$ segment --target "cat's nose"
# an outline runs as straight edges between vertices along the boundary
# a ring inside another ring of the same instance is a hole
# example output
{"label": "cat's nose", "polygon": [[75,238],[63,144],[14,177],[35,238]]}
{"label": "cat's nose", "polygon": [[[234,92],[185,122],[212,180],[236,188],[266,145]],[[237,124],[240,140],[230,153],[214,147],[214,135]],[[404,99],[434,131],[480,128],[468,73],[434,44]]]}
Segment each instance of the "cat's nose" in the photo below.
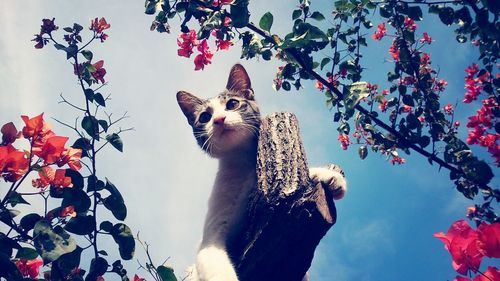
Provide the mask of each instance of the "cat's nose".
{"label": "cat's nose", "polygon": [[218,116],[216,117],[215,117],[213,121],[215,123],[213,124],[219,125],[223,125],[225,120],[226,116]]}

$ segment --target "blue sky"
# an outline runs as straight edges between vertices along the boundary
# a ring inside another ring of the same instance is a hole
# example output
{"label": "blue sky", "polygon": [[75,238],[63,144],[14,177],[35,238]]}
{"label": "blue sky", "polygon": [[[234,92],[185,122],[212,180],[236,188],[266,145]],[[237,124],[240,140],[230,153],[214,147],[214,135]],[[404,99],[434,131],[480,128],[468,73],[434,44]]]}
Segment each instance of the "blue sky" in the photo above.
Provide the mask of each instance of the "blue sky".
{"label": "blue sky", "polygon": [[[123,128],[134,127],[135,131],[123,134],[124,154],[109,149],[102,154],[98,164],[99,175],[107,177],[121,189],[129,209],[127,224],[151,245],[151,255],[159,263],[169,256],[168,264],[181,274],[186,266],[192,263],[201,234],[206,202],[216,170],[216,161],[204,155],[197,146],[183,115],[176,104],[175,93],[182,89],[204,97],[214,96],[224,88],[230,66],[237,62],[242,62],[250,74],[257,99],[264,114],[276,111],[292,111],[298,116],[307,156],[311,165],[334,163],[341,165],[346,173],[349,189],[345,198],[337,202],[338,221],[318,247],[311,271],[311,281],[342,280],[384,281],[389,280],[451,280],[456,276],[451,266],[451,259],[433,233],[446,230],[453,221],[464,217],[466,207],[474,204],[455,191],[446,171],[438,172],[438,167],[429,165],[425,159],[412,154],[403,166],[392,166],[381,156],[372,154],[364,161],[359,160],[355,146],[347,151],[341,151],[332,114],[324,105],[324,98],[309,82],[301,92],[273,92],[271,85],[278,63],[262,61],[241,61],[238,45],[226,52],[218,52],[205,71],[195,72],[192,60],[178,57],[175,40],[178,29],[174,26],[171,36],[148,31],[152,18],[143,14],[143,1],[59,1],[0,1],[0,120],[2,124],[12,120],[21,126],[20,114],[33,116],[40,113],[72,123],[77,113],[58,103],[60,94],[77,102],[82,101],[71,66],[62,54],[51,47],[36,51],[30,39],[38,32],[41,19],[55,17],[58,27],[70,26],[74,21],[86,26],[93,17],[105,17],[112,26],[108,33],[111,37],[103,44],[93,45],[94,57],[105,61],[107,85],[102,92],[113,94],[107,109],[117,116],[126,111],[131,117],[122,123]],[[434,21],[419,26],[418,32],[428,31],[435,41],[430,52],[433,64],[439,66],[441,77],[450,82],[447,90],[442,99],[454,103],[461,100],[463,93],[463,70],[476,55],[469,44],[457,45],[450,29]],[[281,35],[289,30],[291,13],[296,1],[251,1],[252,20],[256,22],[265,11],[272,11],[275,16],[273,31]],[[370,48],[364,52],[366,65],[365,80],[383,85],[390,63],[385,63],[389,41],[375,43],[369,38]],[[314,1],[314,7],[328,15],[331,8],[331,1]],[[462,108],[458,116],[462,121],[473,112],[473,108]],[[52,122],[56,133],[73,136],[71,132]],[[131,272],[135,272],[138,263],[134,260],[125,264]],[[137,248],[137,258],[144,260],[143,251]],[[114,247],[112,240],[103,240],[103,244]]]}

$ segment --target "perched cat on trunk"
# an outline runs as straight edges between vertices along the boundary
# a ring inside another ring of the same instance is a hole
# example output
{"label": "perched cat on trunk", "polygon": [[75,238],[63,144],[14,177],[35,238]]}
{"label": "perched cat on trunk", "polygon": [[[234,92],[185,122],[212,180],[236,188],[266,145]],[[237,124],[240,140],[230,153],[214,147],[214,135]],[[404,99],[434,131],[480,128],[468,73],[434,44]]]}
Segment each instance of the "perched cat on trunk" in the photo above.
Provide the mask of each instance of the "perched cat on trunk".
{"label": "perched cat on trunk", "polygon": [[[232,245],[245,225],[245,213],[248,197],[251,190],[256,188],[257,182],[256,167],[258,134],[260,122],[260,115],[259,108],[255,100],[249,77],[242,65],[236,64],[231,68],[226,88],[222,93],[215,97],[205,100],[183,91],[177,92],[177,101],[193,130],[194,135],[200,147],[213,157],[219,159],[219,166],[214,185],[209,199],[202,240],[189,280],[194,281],[239,281],[238,277],[227,251],[227,246]],[[346,190],[346,183],[340,169],[333,167],[326,168],[310,168],[310,175],[311,179],[331,190],[336,200],[342,198]]]}

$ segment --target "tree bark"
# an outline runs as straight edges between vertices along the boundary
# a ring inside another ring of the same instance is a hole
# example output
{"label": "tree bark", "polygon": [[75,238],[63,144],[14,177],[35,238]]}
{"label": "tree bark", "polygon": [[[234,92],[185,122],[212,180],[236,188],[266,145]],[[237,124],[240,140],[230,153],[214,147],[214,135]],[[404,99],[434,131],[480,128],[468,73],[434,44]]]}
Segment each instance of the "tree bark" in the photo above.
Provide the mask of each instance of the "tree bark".
{"label": "tree bark", "polygon": [[261,124],[257,158],[257,167],[258,187],[250,196],[248,208],[248,222],[242,236],[241,245],[233,247],[232,255],[241,281],[300,281],[309,269],[316,248],[319,242],[336,220],[336,211],[332,196],[328,191],[322,188],[321,184],[313,185],[309,178],[309,171],[300,136],[297,119],[293,113],[273,113],[264,118]]}

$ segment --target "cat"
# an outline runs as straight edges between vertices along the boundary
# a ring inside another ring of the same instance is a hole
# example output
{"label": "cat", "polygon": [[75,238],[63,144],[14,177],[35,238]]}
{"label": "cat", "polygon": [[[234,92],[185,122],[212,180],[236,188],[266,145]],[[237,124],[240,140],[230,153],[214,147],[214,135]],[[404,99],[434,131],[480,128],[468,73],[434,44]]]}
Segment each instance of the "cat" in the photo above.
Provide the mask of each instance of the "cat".
{"label": "cat", "polygon": [[[257,187],[256,159],[258,136],[260,121],[260,111],[255,99],[249,76],[242,64],[236,64],[231,69],[225,90],[215,97],[205,100],[182,90],[177,93],[177,100],[180,107],[193,131],[194,136],[198,144],[208,155],[219,160],[219,165],[212,191],[208,203],[208,211],[205,218],[202,241],[197,254],[195,264],[191,269],[191,273],[188,280],[195,281],[239,281],[238,277],[226,248],[234,242],[245,224],[245,211],[250,191]],[[341,170],[336,167],[310,168],[310,177],[315,183],[320,183],[326,188],[330,189],[335,199],[342,198],[346,190],[346,182]],[[307,280],[307,274],[303,280]]]}

